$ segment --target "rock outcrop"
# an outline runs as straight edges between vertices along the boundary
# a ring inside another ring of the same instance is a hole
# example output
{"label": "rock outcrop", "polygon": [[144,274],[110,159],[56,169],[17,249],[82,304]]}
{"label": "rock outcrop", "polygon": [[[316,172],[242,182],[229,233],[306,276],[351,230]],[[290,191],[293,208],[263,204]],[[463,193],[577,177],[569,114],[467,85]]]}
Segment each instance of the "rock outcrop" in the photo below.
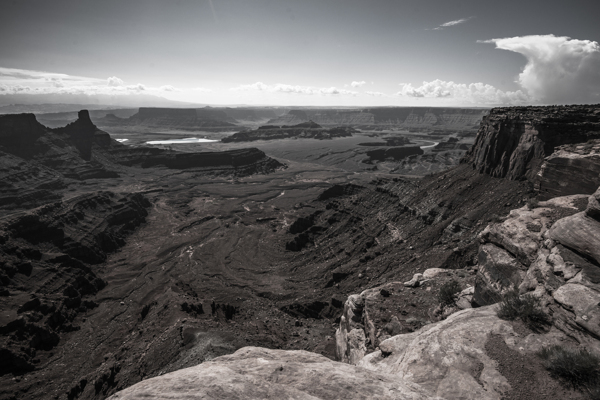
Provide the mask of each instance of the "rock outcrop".
{"label": "rock outcrop", "polygon": [[398,379],[392,375],[370,371],[330,360],[322,356],[304,351],[287,351],[250,347],[245,347],[231,355],[223,356],[193,367],[143,381],[110,397],[109,400],[162,399],[168,398],[205,399],[317,399],[321,400],[346,399],[362,399],[371,398],[395,400],[419,400],[436,399],[418,386]]}
{"label": "rock outcrop", "polygon": [[260,127],[256,130],[239,132],[221,140],[225,143],[253,141],[260,140],[269,140],[295,138],[306,138],[323,140],[324,139],[331,139],[339,137],[350,137],[357,130],[347,127],[338,127],[326,129],[317,124],[312,121],[308,121],[290,126],[281,126],[269,125]]}
{"label": "rock outcrop", "polygon": [[[534,182],[544,163],[544,158],[550,156],[558,146],[587,142],[592,139],[600,138],[600,106],[583,106],[527,107],[495,108],[483,119],[474,145],[467,153],[463,161],[471,165],[479,172],[512,180],[527,179]],[[554,191],[553,195],[565,195],[582,193],[580,182],[575,182],[564,188],[561,182],[568,176],[575,178],[568,168],[564,170],[565,175],[558,182],[554,182],[552,176],[556,174],[553,164],[569,164],[573,169],[582,166],[571,157],[567,163],[563,157],[551,159],[546,162],[549,176],[545,181],[561,188],[559,192]]]}
{"label": "rock outcrop", "polygon": [[578,143],[558,146],[550,156],[546,157],[533,181],[540,199],[548,199],[560,196],[582,193],[592,193],[600,183],[600,140],[592,139],[584,143]]}

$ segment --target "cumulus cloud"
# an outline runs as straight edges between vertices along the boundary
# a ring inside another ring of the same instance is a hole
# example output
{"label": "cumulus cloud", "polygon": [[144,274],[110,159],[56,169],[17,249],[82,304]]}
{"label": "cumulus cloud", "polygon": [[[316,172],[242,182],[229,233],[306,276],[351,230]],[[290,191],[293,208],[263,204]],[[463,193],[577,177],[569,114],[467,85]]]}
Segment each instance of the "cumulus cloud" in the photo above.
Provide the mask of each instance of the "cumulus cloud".
{"label": "cumulus cloud", "polygon": [[108,85],[109,86],[122,86],[124,85],[124,81],[117,77],[114,76],[107,79]]}
{"label": "cumulus cloud", "polygon": [[323,88],[283,84],[268,85],[261,82],[255,82],[257,83],[246,85],[241,85],[230,90],[235,91],[257,91],[275,93],[300,94],[309,95],[351,95],[353,96],[358,94],[358,92],[341,89],[335,87]]}
{"label": "cumulus cloud", "polygon": [[466,17],[468,18],[463,18],[456,20],[446,22],[433,29],[434,30],[442,30],[448,27],[452,27],[464,23],[475,17]]}
{"label": "cumulus cloud", "polygon": [[353,87],[361,87],[367,83],[364,81],[353,81],[350,85]]}
{"label": "cumulus cloud", "polygon": [[462,84],[451,81],[443,81],[438,79],[430,82],[424,82],[421,86],[415,87],[409,83],[401,84],[401,89],[396,95],[417,98],[449,98],[469,103],[478,104],[521,104],[529,102],[530,98],[527,94],[520,90],[512,92],[508,91],[503,91],[487,84],[479,83]]}
{"label": "cumulus cloud", "polygon": [[496,48],[523,54],[528,61],[518,79],[519,84],[537,101],[549,104],[566,103],[578,103],[597,102],[600,98],[600,45],[596,41],[571,39],[570,37],[559,37],[552,35],[533,35],[529,36],[495,39],[479,42],[496,44]]}

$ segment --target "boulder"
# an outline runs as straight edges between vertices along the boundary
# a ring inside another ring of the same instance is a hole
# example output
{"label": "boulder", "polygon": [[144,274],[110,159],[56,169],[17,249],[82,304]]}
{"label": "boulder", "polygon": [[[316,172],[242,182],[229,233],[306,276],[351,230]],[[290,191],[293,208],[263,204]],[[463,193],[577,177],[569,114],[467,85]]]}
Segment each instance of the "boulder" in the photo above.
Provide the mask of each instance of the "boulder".
{"label": "boulder", "polygon": [[195,399],[338,399],[362,399],[417,400],[436,399],[414,383],[406,382],[390,374],[371,371],[331,360],[319,355],[305,351],[293,351],[275,350],[253,347],[245,347],[230,355],[222,356],[196,366],[142,381],[109,397],[110,400]]}
{"label": "boulder", "polygon": [[462,310],[463,309],[473,308],[472,304],[474,295],[475,289],[473,286],[469,286],[458,294],[456,302],[456,307]]}
{"label": "boulder", "polygon": [[573,312],[575,316],[574,322],[579,326],[585,329],[597,338],[600,338],[600,293],[594,290],[582,285],[574,283],[568,283],[555,290],[552,297],[562,306],[569,311]]}
{"label": "boulder", "polygon": [[447,273],[447,269],[441,268],[431,268],[426,270],[423,273],[423,278],[426,279],[432,279],[441,274]]}
{"label": "boulder", "polygon": [[598,264],[600,264],[600,222],[588,216],[585,211],[571,216],[558,220],[549,231],[549,237],[554,240],[582,255],[589,257],[594,260]]}
{"label": "boulder", "polygon": [[423,280],[424,282],[424,278],[423,274],[419,273],[416,274],[415,273],[412,279],[408,281],[403,283],[405,287],[419,287]]}
{"label": "boulder", "polygon": [[588,204],[586,210],[586,215],[596,220],[600,221],[600,186],[593,195],[591,195],[588,200]]}

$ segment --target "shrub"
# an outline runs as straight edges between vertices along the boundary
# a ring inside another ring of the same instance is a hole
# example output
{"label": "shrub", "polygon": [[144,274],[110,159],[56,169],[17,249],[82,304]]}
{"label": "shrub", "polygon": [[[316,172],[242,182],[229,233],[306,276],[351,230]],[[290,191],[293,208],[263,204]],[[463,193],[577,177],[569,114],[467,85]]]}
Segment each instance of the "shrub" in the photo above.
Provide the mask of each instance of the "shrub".
{"label": "shrub", "polygon": [[503,297],[498,310],[497,314],[499,318],[507,320],[514,320],[519,318],[533,330],[537,330],[549,322],[549,316],[543,311],[540,300],[539,298],[531,294],[520,296],[517,289],[515,288],[506,293]]}
{"label": "shrub", "polygon": [[451,306],[455,304],[457,294],[461,292],[461,287],[459,283],[455,280],[450,280],[441,286],[437,296],[439,302],[444,306]]}
{"label": "shrub", "polygon": [[542,358],[545,368],[555,377],[577,389],[587,389],[595,398],[594,394],[599,392],[598,385],[600,381],[600,358],[594,354],[589,352],[585,349],[577,350],[566,349],[561,346],[544,347],[538,354]]}

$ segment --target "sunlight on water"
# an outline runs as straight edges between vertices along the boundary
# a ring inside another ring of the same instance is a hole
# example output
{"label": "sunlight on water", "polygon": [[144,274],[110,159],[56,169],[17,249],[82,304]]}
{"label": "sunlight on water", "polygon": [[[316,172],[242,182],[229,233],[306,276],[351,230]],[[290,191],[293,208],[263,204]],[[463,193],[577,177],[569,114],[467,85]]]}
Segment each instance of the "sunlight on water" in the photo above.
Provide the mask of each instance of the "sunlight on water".
{"label": "sunlight on water", "polygon": [[207,139],[201,138],[186,138],[184,139],[173,139],[167,140],[149,141],[145,143],[150,144],[175,144],[196,143],[201,143],[218,142],[218,140]]}

